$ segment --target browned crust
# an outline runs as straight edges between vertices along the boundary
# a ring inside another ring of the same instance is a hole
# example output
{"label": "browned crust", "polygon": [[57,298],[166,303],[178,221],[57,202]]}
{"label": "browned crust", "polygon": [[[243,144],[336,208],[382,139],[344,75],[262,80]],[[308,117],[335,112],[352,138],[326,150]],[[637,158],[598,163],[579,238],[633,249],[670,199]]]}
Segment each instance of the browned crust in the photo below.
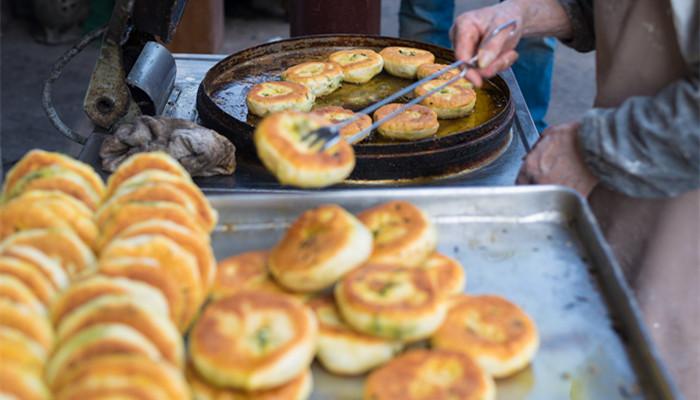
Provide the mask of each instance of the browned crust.
{"label": "browned crust", "polygon": [[434,55],[428,51],[414,48],[404,47],[386,47],[379,52],[379,53],[386,62],[401,64],[411,64],[417,66],[428,63],[433,63],[435,59]]}
{"label": "browned crust", "polygon": [[[452,399],[469,400],[481,400],[488,389],[488,378],[482,370],[468,357],[459,353],[445,351],[416,349],[407,352],[399,356],[370,374],[366,382],[364,392],[364,399],[381,400],[394,400],[398,399],[407,400],[419,399],[432,400]],[[447,367],[451,373],[459,372],[452,384],[443,386],[431,380],[424,368],[433,366],[442,370],[443,376]],[[419,386],[424,395],[418,395],[411,390]]]}
{"label": "browned crust", "polygon": [[[476,101],[476,92],[472,89],[459,85],[452,84],[447,86],[439,91],[421,101],[421,104],[428,106],[434,106],[444,108],[460,108],[468,106]],[[416,96],[421,96],[427,93],[431,90],[443,84],[443,81],[435,80],[421,85],[415,89]]]}
{"label": "browned crust", "polygon": [[[0,280],[0,301],[7,300],[11,302],[39,312],[44,312],[47,303],[43,303],[30,286],[25,283],[19,278],[3,272],[0,266],[0,275],[14,279],[14,283],[12,284]],[[2,262],[0,259],[0,265]]]}
{"label": "browned crust", "polygon": [[[537,331],[534,322],[520,307],[499,296],[490,295],[474,296],[463,295],[454,299],[443,324],[434,335],[433,344],[438,347],[448,350],[459,351],[472,356],[487,355],[500,359],[509,359],[537,340]],[[498,338],[486,337],[470,328],[464,329],[468,321],[476,321],[480,325],[488,326],[490,333],[497,332],[503,336]]]}
{"label": "browned crust", "polygon": [[145,379],[159,385],[172,399],[189,399],[189,392],[181,373],[166,363],[153,360],[147,357],[136,355],[107,355],[84,362],[72,369],[58,375],[53,387],[55,392],[91,376],[107,374],[112,374],[123,377]]}
{"label": "browned crust", "polygon": [[[366,68],[376,65],[378,61],[383,61],[379,53],[369,49],[352,49],[348,50],[340,50],[329,55],[328,60],[338,64],[345,70],[350,70]],[[357,61],[349,63],[343,63],[340,61],[342,56],[348,54],[350,55],[355,54],[360,54],[366,56],[367,58]]]}
{"label": "browned crust", "polygon": [[192,319],[196,315],[200,305],[204,299],[204,292],[197,265],[196,260],[179,245],[165,236],[159,235],[144,235],[125,239],[119,239],[112,242],[101,254],[101,258],[107,260],[113,257],[132,257],[139,258],[143,257],[155,259],[164,269],[169,274],[176,278],[179,287],[185,299],[183,314],[178,326],[183,329],[187,327]]}
{"label": "browned crust", "polygon": [[216,273],[216,262],[212,248],[209,242],[209,238],[187,228],[170,221],[164,220],[151,219],[142,223],[131,225],[117,235],[117,238],[127,238],[147,234],[161,235],[169,238],[191,254],[196,258],[202,283],[208,288],[213,281]]}
{"label": "browned crust", "polygon": [[[332,124],[337,124],[355,115],[355,113],[351,110],[336,106],[327,106],[312,110],[313,114],[320,116]],[[362,115],[359,119],[346,126],[340,130],[340,134],[346,138],[370,127],[372,123],[372,119],[367,115]]]}
{"label": "browned crust", "polygon": [[187,228],[199,235],[206,236],[207,232],[203,230],[201,226],[196,220],[193,214],[188,212],[177,205],[173,203],[165,202],[129,202],[105,213],[102,219],[98,220],[98,225],[101,229],[101,235],[97,244],[100,249],[107,245],[111,241],[121,232],[135,223],[150,219],[163,219],[171,221]]}
{"label": "browned crust", "polygon": [[155,400],[163,398],[165,394],[159,386],[155,383],[142,383],[137,386],[121,382],[118,384],[113,383],[108,387],[93,387],[89,385],[84,386],[79,384],[72,385],[67,387],[56,395],[55,400],[96,400],[114,396],[117,398],[125,398],[137,400]]}
{"label": "browned crust", "polygon": [[[45,400],[50,399],[48,390],[41,392],[37,391],[37,385],[42,385],[43,383],[39,377],[35,375],[33,371],[23,369],[9,363],[0,363],[0,388],[2,388],[2,392],[12,395],[18,399]],[[28,379],[34,382],[27,384]]]}
{"label": "browned crust", "polygon": [[31,229],[39,229],[62,228],[69,229],[77,234],[84,243],[93,248],[98,235],[98,229],[93,219],[92,212],[83,203],[64,193],[53,191],[28,191],[0,207],[0,240],[4,239],[16,232]]}
{"label": "browned crust", "polygon": [[123,162],[109,178],[107,182],[107,187],[105,193],[105,198],[109,198],[125,180],[141,172],[152,169],[158,170],[178,176],[189,180],[191,177],[187,172],[175,159],[163,152],[146,152],[133,155]]}
{"label": "browned crust", "polygon": [[163,358],[175,366],[182,367],[182,358],[175,347],[171,346],[171,341],[167,338],[162,337],[164,328],[158,325],[158,321],[152,318],[150,314],[142,307],[136,306],[132,303],[120,303],[118,304],[104,304],[99,308],[93,309],[89,317],[85,318],[70,331],[61,332],[64,336],[60,338],[60,343],[64,343],[84,328],[90,327],[98,324],[111,323],[127,325],[139,332],[153,343],[160,352]]}
{"label": "browned crust", "polygon": [[446,295],[450,295],[453,290],[458,289],[455,285],[455,282],[463,282],[465,275],[463,267],[458,261],[435,251],[422,265],[423,268],[427,270],[437,288]]}
{"label": "browned crust", "polygon": [[[270,82],[265,82],[254,85],[248,93],[247,97],[248,101],[267,105],[285,103],[293,103],[306,101],[310,94],[310,90],[305,86],[299,83],[283,81],[272,81]],[[268,87],[274,87],[272,86],[282,87],[290,91],[289,93],[272,96],[264,96],[259,94]]]}
{"label": "browned crust", "polygon": [[316,313],[319,326],[320,334],[329,334],[335,336],[344,336],[356,343],[361,342],[371,344],[385,344],[388,342],[386,339],[362,333],[352,329],[346,325],[340,326],[325,324],[323,320],[319,317],[319,313],[324,309],[330,309],[337,315],[338,319],[342,321],[342,317],[340,312],[332,295],[321,295],[308,301],[307,304]]}
{"label": "browned crust", "polygon": [[217,268],[215,282],[212,289],[212,293],[216,297],[220,297],[227,294],[232,294],[257,285],[268,279],[267,262],[269,251],[250,251],[233,256],[221,261]]}
{"label": "browned crust", "polygon": [[94,255],[88,247],[71,231],[67,229],[43,229],[29,231],[7,238],[3,245],[9,246],[16,245],[24,245],[33,247],[50,257],[59,260],[62,267],[69,277],[74,277],[82,272],[87,270],[93,266],[91,264],[94,260]]}
{"label": "browned crust", "polygon": [[[195,324],[189,336],[190,353],[199,358],[205,358],[210,365],[216,365],[220,370],[231,371],[244,370],[249,371],[273,365],[281,358],[291,350],[309,339],[313,333],[309,324],[308,312],[302,304],[286,296],[263,292],[243,291],[217,300],[209,304]],[[240,341],[245,339],[221,330],[219,318],[223,317],[244,320],[251,310],[272,310],[285,313],[293,325],[293,337],[288,341],[277,348],[261,356],[244,351],[240,351]]]}
{"label": "browned crust", "polygon": [[307,171],[335,169],[345,169],[349,165],[354,165],[355,159],[351,145],[342,140],[338,145],[324,152],[320,152],[304,143],[302,149],[297,148],[300,142],[299,136],[306,133],[305,131],[297,135],[288,130],[288,126],[298,122],[308,124],[312,130],[328,124],[326,120],[312,114],[288,110],[271,115],[264,119],[257,127],[255,134],[256,143],[263,141],[275,150],[280,157],[300,169]]}
{"label": "browned crust", "polygon": [[59,153],[48,152],[36,149],[29,152],[7,173],[3,190],[4,193],[8,193],[17,182],[28,173],[44,167],[56,165],[70,170],[81,176],[86,181],[99,197],[103,196],[105,189],[104,183],[97,173],[89,166]]}
{"label": "browned crust", "polygon": [[275,388],[250,392],[231,388],[218,387],[208,382],[198,374],[193,366],[189,365],[185,372],[187,380],[190,385],[195,399],[223,400],[281,400],[298,399],[300,394],[308,380],[312,379],[310,370],[306,370],[297,377],[287,383]]}
{"label": "browned crust", "polygon": [[[448,65],[436,63],[427,63],[425,64],[421,64],[417,69],[417,79],[422,79],[442,70],[448,66]],[[448,80],[455,77],[459,74],[459,69],[455,68],[448,71],[434,79],[439,80]]]}
{"label": "browned crust", "polygon": [[[396,265],[367,264],[348,273],[340,282],[338,288],[345,304],[352,309],[387,316],[419,315],[433,313],[439,305],[441,298],[430,277],[427,272],[421,269],[405,267]],[[425,299],[419,304],[410,304],[394,302],[387,304],[380,304],[366,299],[357,291],[356,286],[365,285],[375,291],[383,291],[388,283],[385,278],[386,273],[390,275],[408,275],[412,285],[416,291],[423,293]]]}
{"label": "browned crust", "polygon": [[[320,76],[333,76],[340,75],[342,78],[343,71],[340,65],[334,62],[330,62],[310,61],[293,66],[285,70],[281,75],[283,80],[302,84],[314,80]],[[317,73],[304,76],[303,70],[312,66],[320,66],[321,70]]]}
{"label": "browned crust", "polygon": [[153,201],[162,201],[175,203],[195,214],[203,230],[208,232],[212,230],[216,223],[216,217],[207,200],[199,188],[198,188],[190,182],[173,176],[173,180],[149,180],[122,192],[110,202],[110,208],[130,202],[140,201],[144,202]]}
{"label": "browned crust", "polygon": [[47,277],[41,273],[40,269],[34,265],[14,257],[0,256],[0,273],[10,275],[19,280],[27,287],[31,290],[31,291],[42,304],[46,306],[50,305],[58,292]]}
{"label": "browned crust", "polygon": [[[181,290],[177,278],[156,260],[152,258],[140,259],[132,259],[128,264],[123,264],[117,263],[118,259],[110,260],[102,260],[98,266],[99,273],[113,277],[122,277],[142,282],[147,284],[159,290],[166,299],[169,307],[170,318],[175,324],[180,325],[185,316],[185,304],[186,300],[184,294]],[[89,299],[78,298],[74,302],[76,305]],[[100,294],[98,293],[93,296],[94,298]],[[63,311],[63,316],[68,311]]]}
{"label": "browned crust", "polygon": [[3,326],[10,328],[15,329],[38,343],[49,353],[52,349],[54,342],[53,332],[49,323],[41,314],[38,314],[24,307],[4,301],[0,301],[0,320]]}
{"label": "browned crust", "polygon": [[[390,131],[407,132],[422,131],[431,128],[437,129],[439,125],[436,113],[427,107],[419,105],[412,105],[403,112],[388,121],[384,122],[381,126],[385,129]],[[374,114],[374,120],[377,121],[383,118],[404,105],[403,104],[393,103],[379,108]]]}
{"label": "browned crust", "polygon": [[[28,183],[22,189],[22,194],[31,190],[54,191],[58,191],[66,194],[82,203],[92,211],[96,210],[101,200],[100,194],[97,194],[92,187],[74,181],[64,176],[67,173],[63,172],[58,174],[50,176],[35,179]],[[74,172],[66,169],[62,169],[65,171]],[[81,178],[83,176],[77,175]]]}
{"label": "browned crust", "polygon": [[[392,201],[364,210],[357,215],[358,219],[372,232],[375,238],[373,252],[371,258],[379,258],[394,254],[419,239],[428,227],[430,223],[419,209],[411,203],[404,201]],[[402,229],[404,233],[400,236],[389,241],[377,240],[381,230],[388,227]]]}
{"label": "browned crust", "polygon": [[79,280],[75,282],[64,291],[51,305],[51,317],[52,323],[56,326],[60,323],[64,316],[68,314],[80,306],[91,300],[103,295],[116,294],[122,294],[126,293],[122,287],[106,279],[102,280],[97,280],[88,278],[83,280]]}
{"label": "browned crust", "polygon": [[334,256],[351,241],[355,229],[351,221],[352,216],[340,206],[334,205],[323,205],[305,212],[289,227],[284,236],[273,248],[270,254],[270,265],[279,271],[284,270],[296,271],[312,269],[321,263]]}

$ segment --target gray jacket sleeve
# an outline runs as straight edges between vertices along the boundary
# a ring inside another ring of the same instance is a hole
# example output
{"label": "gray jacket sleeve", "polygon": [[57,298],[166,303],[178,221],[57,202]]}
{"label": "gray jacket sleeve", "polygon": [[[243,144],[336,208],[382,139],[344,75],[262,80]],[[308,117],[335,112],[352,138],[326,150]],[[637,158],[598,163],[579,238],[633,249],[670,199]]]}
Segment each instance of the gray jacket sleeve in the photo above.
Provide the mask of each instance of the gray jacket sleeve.
{"label": "gray jacket sleeve", "polygon": [[564,44],[581,52],[587,52],[595,49],[595,35],[593,11],[593,0],[558,0],[569,18],[572,29],[572,37],[565,40],[561,40]]}
{"label": "gray jacket sleeve", "polygon": [[[700,61],[698,42],[700,31],[697,2],[671,0],[679,46],[688,65],[689,75],[670,84],[653,97],[632,97],[616,108],[594,109],[584,115],[579,133],[579,139],[586,163],[600,179],[602,184],[633,197],[667,197],[700,188]],[[564,43],[580,51],[589,51],[595,47],[595,36],[592,0],[559,0],[570,19],[572,27],[572,37]]]}
{"label": "gray jacket sleeve", "polygon": [[604,185],[633,197],[663,197],[677,195],[700,187],[700,81],[696,66],[694,76],[674,82],[652,97],[634,97],[627,99],[619,108],[593,109],[584,115],[579,133],[579,140],[587,164]]}

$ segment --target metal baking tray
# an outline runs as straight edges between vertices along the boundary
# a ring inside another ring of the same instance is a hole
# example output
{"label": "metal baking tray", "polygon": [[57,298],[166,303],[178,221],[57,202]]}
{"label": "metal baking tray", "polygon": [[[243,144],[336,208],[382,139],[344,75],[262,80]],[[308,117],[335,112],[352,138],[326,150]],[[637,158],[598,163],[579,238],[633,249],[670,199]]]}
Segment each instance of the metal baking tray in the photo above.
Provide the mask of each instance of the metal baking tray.
{"label": "metal baking tray", "polygon": [[[588,207],[579,195],[564,188],[541,186],[535,187],[364,190],[268,195],[230,195],[209,197],[220,214],[220,223],[212,238],[216,256],[220,259],[248,250],[270,248],[281,236],[288,225],[303,211],[321,204],[338,203],[353,213],[388,200],[401,199],[410,201],[427,212],[436,224],[439,237],[439,251],[458,259],[465,267],[467,275],[467,293],[492,293],[502,295],[523,307],[534,319],[540,331],[541,347],[530,367],[509,378],[497,381],[497,399],[669,399],[681,397],[655,350],[632,295]],[[364,377],[336,377],[314,364],[314,391],[311,399],[361,399]]]}

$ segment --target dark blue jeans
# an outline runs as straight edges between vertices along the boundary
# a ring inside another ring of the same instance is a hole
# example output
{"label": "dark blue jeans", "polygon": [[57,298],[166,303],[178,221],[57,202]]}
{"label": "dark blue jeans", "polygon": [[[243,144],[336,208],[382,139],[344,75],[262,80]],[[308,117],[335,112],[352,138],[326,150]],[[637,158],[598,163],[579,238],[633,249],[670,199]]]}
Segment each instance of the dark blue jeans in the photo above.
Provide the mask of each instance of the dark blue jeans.
{"label": "dark blue jeans", "polygon": [[[557,41],[553,38],[528,38],[521,40],[517,48],[519,58],[512,68],[535,123],[540,132],[546,128],[545,118],[550,98],[555,46]],[[400,11],[400,37],[431,43],[445,47],[451,48],[449,33],[454,17],[454,0],[402,0]]]}

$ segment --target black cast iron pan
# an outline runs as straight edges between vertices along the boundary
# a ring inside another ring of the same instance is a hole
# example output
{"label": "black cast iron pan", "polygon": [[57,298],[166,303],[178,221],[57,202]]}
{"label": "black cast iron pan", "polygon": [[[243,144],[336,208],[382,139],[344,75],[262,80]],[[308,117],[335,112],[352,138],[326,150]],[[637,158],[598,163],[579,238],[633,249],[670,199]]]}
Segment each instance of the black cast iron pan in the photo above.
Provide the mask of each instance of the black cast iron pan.
{"label": "black cast iron pan", "polygon": [[[470,116],[457,120],[440,120],[441,127],[436,137],[410,142],[389,141],[374,134],[364,141],[354,145],[357,163],[349,180],[357,182],[407,181],[448,176],[477,169],[494,160],[508,145],[511,137],[510,130],[515,112],[508,87],[503,79],[496,77],[477,92],[477,106]],[[259,163],[251,136],[258,118],[248,114],[245,97],[250,87],[264,81],[277,80],[284,69],[300,63],[315,60],[323,60],[334,51],[351,48],[368,48],[378,51],[387,46],[406,46],[424,49],[433,52],[437,62],[448,64],[454,60],[453,52],[445,48],[404,39],[356,35],[318,36],[302,37],[265,44],[238,52],[222,60],[209,70],[201,84],[197,96],[197,108],[202,123],[228,137],[236,146],[240,163]],[[411,83],[411,81],[397,78],[382,73],[367,84],[361,85],[344,84],[341,89],[328,96],[317,99],[316,106],[337,105],[357,110],[378,100]]]}

